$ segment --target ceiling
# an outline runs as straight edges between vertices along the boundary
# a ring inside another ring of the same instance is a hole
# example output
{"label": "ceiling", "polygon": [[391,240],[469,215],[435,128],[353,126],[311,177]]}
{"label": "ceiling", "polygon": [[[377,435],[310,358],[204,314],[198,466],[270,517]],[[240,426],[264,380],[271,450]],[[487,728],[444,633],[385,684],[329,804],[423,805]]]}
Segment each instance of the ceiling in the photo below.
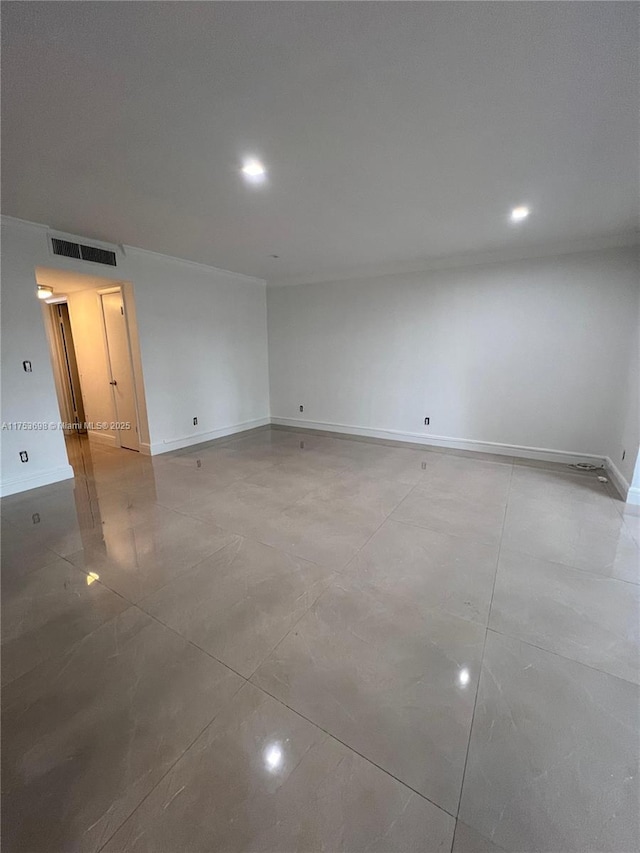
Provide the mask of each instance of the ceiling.
{"label": "ceiling", "polygon": [[[88,238],[128,244],[272,280],[331,277],[365,266],[373,268],[444,256],[536,246],[617,234],[638,229],[638,3],[571,3],[370,3],[10,2],[2,8],[2,98],[3,212]],[[269,181],[261,186],[246,185],[239,171],[243,155],[257,155],[268,167]],[[531,206],[530,219],[516,227],[508,221],[509,210],[518,203]]]}

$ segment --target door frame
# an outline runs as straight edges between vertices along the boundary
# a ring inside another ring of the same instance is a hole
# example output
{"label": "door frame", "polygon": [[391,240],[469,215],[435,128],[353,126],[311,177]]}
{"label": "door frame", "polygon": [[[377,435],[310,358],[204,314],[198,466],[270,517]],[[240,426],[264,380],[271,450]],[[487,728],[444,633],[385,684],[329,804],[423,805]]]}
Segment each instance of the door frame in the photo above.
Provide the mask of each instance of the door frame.
{"label": "door frame", "polygon": [[[69,386],[69,382],[65,369],[65,358],[58,321],[57,308],[60,303],[44,303],[42,307],[45,320],[45,329],[48,341],[53,375],[61,422],[63,424],[74,422],[74,413]],[[63,429],[65,435],[71,434],[75,430]]]}
{"label": "door frame", "polygon": [[[128,360],[131,373],[136,421],[137,450],[123,447],[120,429],[114,430],[118,447],[136,452],[140,452],[142,445],[139,402],[136,371],[134,364],[128,309],[125,289],[120,283],[114,286],[96,289],[100,306],[101,324],[105,351],[110,375],[112,380],[111,362],[102,295],[114,293],[119,293],[122,301],[125,324],[128,354]],[[112,410],[114,414],[114,421],[117,421],[117,409],[114,386],[111,386]]]}

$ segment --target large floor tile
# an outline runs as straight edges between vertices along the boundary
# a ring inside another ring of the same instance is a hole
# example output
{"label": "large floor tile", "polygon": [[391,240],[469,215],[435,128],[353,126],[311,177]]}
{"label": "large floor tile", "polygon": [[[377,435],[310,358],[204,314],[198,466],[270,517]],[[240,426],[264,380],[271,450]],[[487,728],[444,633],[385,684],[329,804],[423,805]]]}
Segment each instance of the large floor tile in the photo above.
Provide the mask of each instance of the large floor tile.
{"label": "large floor tile", "polygon": [[212,471],[205,467],[197,465],[196,459],[192,467],[184,467],[168,462],[155,470],[153,476],[127,487],[128,493],[143,500],[154,502],[170,509],[175,509],[186,503],[201,499],[243,477],[239,472],[230,467],[223,471]]}
{"label": "large floor tile", "polygon": [[162,851],[188,851],[194,853],[257,851],[284,853],[311,851],[391,853],[449,853],[453,831],[452,818],[251,685],[244,686],[229,707],[207,729],[105,848],[105,853],[158,853]]}
{"label": "large floor tile", "polygon": [[171,459],[171,464],[180,466],[188,470],[208,475],[220,483],[224,481],[231,482],[241,479],[252,474],[257,474],[267,469],[276,463],[278,455],[274,459],[272,454],[256,453],[249,449],[241,450],[236,450],[225,445],[202,450],[197,449],[190,453]]}
{"label": "large floor tile", "polygon": [[412,487],[403,483],[388,481],[381,482],[357,475],[339,477],[335,483],[313,492],[285,509],[275,516],[257,524],[252,535],[260,541],[301,557],[338,570],[344,566],[366,542]]}
{"label": "large floor tile", "polygon": [[376,450],[368,454],[359,455],[354,453],[349,464],[349,471],[364,473],[369,477],[381,480],[391,480],[411,485],[415,485],[421,481],[427,468],[432,464],[433,455],[426,451],[414,450],[402,448],[397,449],[382,446],[368,445]]}
{"label": "large floor tile", "polygon": [[331,571],[273,548],[241,537],[141,602],[142,608],[244,676],[249,677],[259,665],[313,603],[329,582]]}
{"label": "large floor tile", "polygon": [[374,586],[382,593],[392,598],[411,599],[427,610],[433,610],[487,624],[498,555],[498,545],[484,545],[467,538],[452,536],[423,528],[387,520],[347,566],[345,570],[351,575]]}
{"label": "large floor tile", "polygon": [[502,853],[504,848],[499,847],[491,841],[485,838],[458,819],[456,826],[452,853]]}
{"label": "large floor tile", "polygon": [[640,545],[640,505],[623,504],[618,507],[621,515],[625,523],[625,527],[627,531],[637,544]]}
{"label": "large floor tile", "polygon": [[252,677],[255,683],[435,803],[456,814],[485,631],[477,624],[424,610],[418,602],[393,599],[354,579],[343,577],[331,585]]}
{"label": "large floor tile", "polygon": [[556,466],[547,468],[535,467],[516,464],[513,469],[511,484],[511,493],[534,499],[564,499],[568,501],[576,501],[594,506],[607,506],[611,500],[607,484],[599,482],[597,473],[583,473],[570,469],[567,465],[564,469]]}
{"label": "large floor tile", "polygon": [[241,686],[241,678],[133,606],[98,629],[64,655],[47,660],[3,690],[3,850],[12,853],[66,851],[97,851],[165,774],[168,769]]}
{"label": "large floor tile", "polygon": [[486,504],[506,505],[510,485],[512,466],[510,462],[496,462],[480,461],[466,457],[460,457],[444,454],[433,454],[434,460],[433,464],[429,465],[419,484],[422,489],[440,497],[453,498],[461,498]]}
{"label": "large floor tile", "polygon": [[237,533],[249,535],[260,528],[256,526],[275,516],[281,511],[323,484],[323,479],[304,472],[293,473],[276,466],[259,475],[239,481],[178,507],[179,511]]}
{"label": "large floor tile", "polygon": [[635,582],[640,580],[639,558],[640,552],[631,536],[621,515],[616,511],[611,502],[599,510],[587,504],[566,499],[564,502],[510,498],[505,519],[503,543],[506,547],[533,556],[592,572]]}
{"label": "large floor tile", "polygon": [[27,550],[37,551],[38,543],[62,557],[82,547],[83,538],[86,534],[95,533],[96,527],[93,518],[87,519],[79,509],[84,496],[83,481],[71,481],[65,487],[52,491],[43,488],[42,494],[30,493],[29,497],[3,507],[3,544],[7,549],[6,558],[11,561],[12,539],[18,538],[18,548],[22,542]]}
{"label": "large floor tile", "polygon": [[87,545],[84,549],[68,557],[69,561],[87,573],[93,572],[109,587],[131,601],[137,601],[159,588],[237,538],[235,534],[176,512],[170,521],[165,519],[133,528],[104,533],[103,538]]}
{"label": "large floor tile", "polygon": [[640,848],[638,809],[640,798],[638,779],[639,744],[637,726],[640,691],[638,686],[513,639],[489,632],[480,682],[460,810],[460,819],[502,848],[513,853],[629,853]]}
{"label": "large floor tile", "polygon": [[126,608],[128,604],[124,599],[109,590],[93,577],[89,576],[59,557],[52,563],[28,574],[2,578],[2,684],[6,683],[27,672],[43,660],[66,651],[75,643]]}
{"label": "large floor tile", "polygon": [[640,586],[593,575],[558,564],[529,557],[503,548],[500,556],[491,611],[490,628],[632,681],[640,682]]}
{"label": "large floor tile", "polygon": [[42,537],[35,533],[29,536],[3,519],[1,524],[0,547],[0,553],[3,579],[20,575],[24,575],[41,568],[59,559],[59,555],[48,546],[49,540],[47,536]]}
{"label": "large floor tile", "polygon": [[485,544],[495,544],[500,541],[505,513],[505,509],[503,503],[467,499],[461,496],[451,497],[442,497],[432,490],[418,486],[409,494],[394,512],[392,516],[394,520],[425,527],[438,532],[454,535],[468,537]]}

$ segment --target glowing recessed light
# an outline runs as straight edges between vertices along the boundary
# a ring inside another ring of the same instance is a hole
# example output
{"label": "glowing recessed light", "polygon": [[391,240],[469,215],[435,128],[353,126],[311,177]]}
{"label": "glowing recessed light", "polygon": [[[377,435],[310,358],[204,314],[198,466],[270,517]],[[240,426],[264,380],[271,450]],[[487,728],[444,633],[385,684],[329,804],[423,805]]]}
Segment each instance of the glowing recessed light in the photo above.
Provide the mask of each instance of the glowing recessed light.
{"label": "glowing recessed light", "polygon": [[51,287],[38,284],[37,287],[37,297],[42,300],[50,298],[53,294],[53,288]]}
{"label": "glowing recessed light", "polygon": [[283,756],[282,749],[278,743],[273,743],[266,748],[263,754],[265,765],[269,771],[274,772],[282,766]]}
{"label": "glowing recessed light", "polygon": [[465,667],[460,670],[458,674],[458,681],[461,686],[465,686],[469,683],[470,679],[470,674],[468,668]]}
{"label": "glowing recessed light", "polygon": [[266,169],[260,161],[254,158],[249,158],[244,161],[241,171],[245,178],[252,183],[262,183],[266,178],[267,174]]}
{"label": "glowing recessed light", "polygon": [[512,222],[516,223],[524,221],[529,215],[531,210],[526,206],[518,206],[512,209],[510,217]]}

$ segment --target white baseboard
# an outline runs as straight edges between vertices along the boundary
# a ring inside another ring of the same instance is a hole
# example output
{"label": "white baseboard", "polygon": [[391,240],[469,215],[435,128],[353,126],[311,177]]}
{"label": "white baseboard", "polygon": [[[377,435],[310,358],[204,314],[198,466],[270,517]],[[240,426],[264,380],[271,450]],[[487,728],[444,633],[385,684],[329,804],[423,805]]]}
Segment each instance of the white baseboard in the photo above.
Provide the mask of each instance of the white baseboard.
{"label": "white baseboard", "polygon": [[116,436],[107,432],[94,430],[88,430],[87,433],[88,439],[92,442],[111,447],[119,447]]}
{"label": "white baseboard", "polygon": [[640,505],[640,487],[630,487],[628,491],[627,496],[626,503],[633,505]]}
{"label": "white baseboard", "polygon": [[628,495],[630,491],[630,485],[624,476],[610,458],[608,456],[605,460],[605,466],[611,482],[621,497],[623,501],[628,501]]}
{"label": "white baseboard", "polygon": [[0,483],[0,496],[4,497],[66,480],[74,478],[74,473],[71,465],[64,465],[37,473],[21,477],[8,478]]}
{"label": "white baseboard", "polygon": [[406,432],[384,429],[372,429],[358,426],[321,422],[314,422],[300,419],[272,417],[271,424],[295,428],[338,433],[430,446],[510,456],[541,461],[574,464],[581,461],[599,465],[606,464],[603,456],[546,448],[540,448],[491,442]]}
{"label": "white baseboard", "polygon": [[211,431],[198,433],[174,439],[164,440],[161,442],[152,443],[149,447],[150,455],[157,455],[199,444],[253,429],[263,426],[268,426],[271,421],[269,417],[264,417],[219,428]]}

